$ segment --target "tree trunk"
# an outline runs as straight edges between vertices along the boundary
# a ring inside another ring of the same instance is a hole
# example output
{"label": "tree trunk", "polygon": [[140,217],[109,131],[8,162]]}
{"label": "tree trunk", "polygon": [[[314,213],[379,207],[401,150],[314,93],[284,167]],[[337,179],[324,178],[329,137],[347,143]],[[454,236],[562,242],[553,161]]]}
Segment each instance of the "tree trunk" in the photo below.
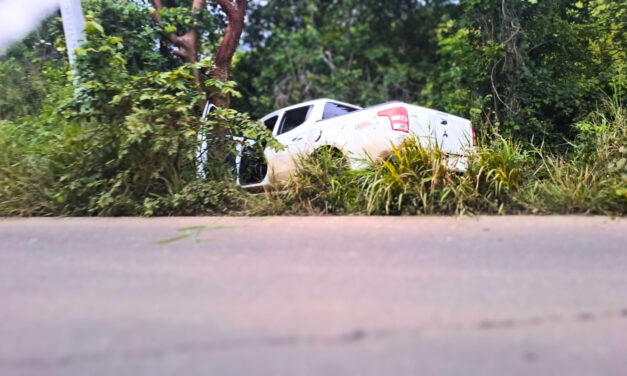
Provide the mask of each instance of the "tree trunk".
{"label": "tree trunk", "polygon": [[[210,73],[212,77],[220,81],[224,82],[228,81],[233,57],[238,47],[243,29],[248,0],[215,0],[226,15],[228,20],[228,24],[223,38],[215,57],[214,67]],[[173,53],[187,63],[195,63],[199,61],[200,40],[198,30],[192,29],[180,37],[173,32],[166,37],[178,48]],[[210,99],[215,106],[227,108],[230,106],[230,96],[223,94],[219,91],[214,91],[208,94]],[[162,0],[153,0],[155,8],[151,14],[155,21],[159,20],[157,11],[163,8]],[[192,9],[202,9],[206,8],[206,0],[193,0]],[[201,90],[205,95],[201,73],[195,73],[195,80]]]}
{"label": "tree trunk", "polygon": [[[198,32],[196,29],[191,29],[181,36],[179,36],[173,32],[166,37],[179,49],[172,52],[173,54],[180,57],[185,63],[195,63],[199,61],[198,56],[198,52],[200,48],[200,40]],[[160,0],[154,0],[155,7],[150,14],[155,21],[159,21],[159,17],[157,11],[163,8],[162,1]],[[195,72],[195,81],[198,86],[198,90],[203,94],[205,94],[201,72]],[[206,0],[193,0],[192,6],[192,10],[197,9],[206,9]]]}
{"label": "tree trunk", "polygon": [[[216,54],[214,64],[214,68],[211,73],[212,77],[223,82],[228,81],[233,57],[239,44],[244,25],[244,21],[248,0],[236,0],[233,2],[230,0],[216,0],[219,5],[228,17],[228,24],[224,36]],[[217,91],[210,94],[210,99],[215,106],[227,108],[230,106],[230,96]]]}

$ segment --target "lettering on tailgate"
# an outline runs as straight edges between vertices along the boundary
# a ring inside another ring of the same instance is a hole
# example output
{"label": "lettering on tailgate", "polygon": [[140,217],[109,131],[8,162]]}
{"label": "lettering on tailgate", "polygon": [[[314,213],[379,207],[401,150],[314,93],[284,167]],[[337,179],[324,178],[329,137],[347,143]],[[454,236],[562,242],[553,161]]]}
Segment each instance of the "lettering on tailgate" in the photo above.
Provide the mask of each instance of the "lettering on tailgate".
{"label": "lettering on tailgate", "polygon": [[355,130],[361,130],[372,127],[375,125],[370,121],[366,121],[360,123],[355,126]]}

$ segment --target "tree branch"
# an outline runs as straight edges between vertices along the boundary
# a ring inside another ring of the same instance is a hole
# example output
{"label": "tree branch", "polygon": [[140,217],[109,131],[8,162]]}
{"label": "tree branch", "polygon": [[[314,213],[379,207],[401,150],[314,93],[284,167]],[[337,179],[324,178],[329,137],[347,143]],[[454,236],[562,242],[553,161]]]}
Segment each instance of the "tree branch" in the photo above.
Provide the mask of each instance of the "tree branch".
{"label": "tree branch", "polygon": [[[220,7],[227,16],[230,19],[236,16],[237,9],[230,0],[216,0],[216,1]],[[239,6],[239,2],[238,0],[238,4]]]}
{"label": "tree branch", "polygon": [[206,7],[206,0],[193,0],[192,7],[192,9],[205,9]]}

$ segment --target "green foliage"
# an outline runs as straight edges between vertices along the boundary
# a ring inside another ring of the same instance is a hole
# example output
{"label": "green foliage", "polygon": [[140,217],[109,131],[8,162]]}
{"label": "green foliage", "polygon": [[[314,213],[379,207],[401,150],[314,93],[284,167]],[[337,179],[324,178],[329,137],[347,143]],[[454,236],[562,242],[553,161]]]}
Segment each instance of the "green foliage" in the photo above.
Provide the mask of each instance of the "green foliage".
{"label": "green foliage", "polygon": [[41,109],[47,95],[55,90],[58,80],[46,77],[46,73],[51,74],[50,68],[51,64],[64,66],[66,62],[65,56],[55,48],[55,43],[62,32],[61,22],[55,17],[50,17],[38,28],[21,42],[10,47],[6,50],[4,56],[0,56],[0,120],[12,120],[37,114]]}
{"label": "green foliage", "polygon": [[366,106],[394,99],[426,105],[471,118],[477,128],[484,126],[523,141],[545,142],[552,147],[562,144],[564,138],[572,140],[579,131],[571,126],[594,109],[602,93],[626,92],[627,43],[624,28],[627,7],[623,2],[612,0],[547,0],[539,1],[517,0],[494,1],[486,0],[436,1],[398,0],[382,2],[374,0],[341,2],[332,0],[282,1],[272,0],[253,8],[247,39],[250,49],[242,53],[234,73],[247,97],[237,104],[261,116],[278,107],[317,97],[329,97]]}
{"label": "green foliage", "polygon": [[[105,35],[103,28],[92,18],[87,18],[88,43],[77,51],[77,78],[65,80],[67,86],[71,80],[79,84],[79,89],[62,98],[50,97],[51,104],[39,115],[18,124],[4,123],[0,129],[5,150],[0,168],[2,187],[0,202],[0,215],[56,214],[71,215],[162,215],[224,212],[241,204],[243,192],[231,183],[235,180],[219,160],[223,151],[234,150],[242,136],[272,146],[271,136],[264,127],[236,111],[224,109],[213,112],[206,121],[200,119],[198,108],[204,98],[195,82],[195,73],[212,65],[207,60],[191,65],[183,65],[168,71],[155,71],[132,76],[127,65],[122,38]],[[198,181],[196,153],[200,145],[198,134],[202,131],[206,135],[208,160],[205,182]],[[203,90],[212,89],[233,92],[233,82],[224,83],[207,78]],[[229,136],[217,136],[215,130],[217,125],[226,130]],[[26,130],[34,131],[35,139],[21,138]]]}
{"label": "green foliage", "polygon": [[246,98],[238,104],[260,116],[277,107],[319,97],[328,97],[369,106],[395,98],[410,102],[417,100],[421,88],[433,74],[436,58],[435,29],[439,22],[449,16],[449,10],[454,11],[448,1],[436,0],[425,6],[414,0],[398,0],[382,2],[377,0],[323,1],[284,1],[272,0],[253,7],[247,27],[246,43],[250,45],[250,50],[242,54],[234,70],[234,77],[241,85]]}
{"label": "green foliage", "polygon": [[[124,43],[124,49],[118,50],[123,57],[126,70],[132,74],[140,74],[155,71],[167,71],[181,64],[164,51],[154,48],[161,36],[150,16],[150,8],[138,3],[106,0],[83,0],[84,11],[90,15],[91,21],[86,24],[88,32],[98,31],[114,38],[120,38]],[[90,30],[99,26],[102,30]]]}
{"label": "green foliage", "polygon": [[522,200],[527,208],[531,208],[535,212],[575,213],[576,212],[625,214],[627,210],[627,124],[625,117],[624,108],[620,106],[619,101],[616,99],[604,101],[604,112],[594,112],[585,123],[577,125],[586,129],[575,146],[573,154],[566,158],[562,156],[545,155],[542,151],[537,151],[542,161],[537,171],[538,182],[530,187]]}
{"label": "green foliage", "polygon": [[22,67],[16,59],[12,58],[4,61],[0,61],[0,119],[14,119],[28,115],[38,111],[42,98],[45,94],[45,82],[39,74],[38,70],[33,68],[30,64]]}
{"label": "green foliage", "polygon": [[63,142],[67,136],[66,131],[60,127],[50,128],[37,122],[38,119],[33,117],[23,124],[17,124],[4,121],[0,121],[0,177],[0,216],[18,215],[26,216],[49,215],[58,211],[58,203],[53,199],[54,193],[51,189],[56,183],[58,174],[63,170],[53,155],[58,151],[58,145]]}
{"label": "green foliage", "polygon": [[446,110],[466,114],[473,108],[481,109],[487,119],[502,132],[526,139],[545,139],[554,144],[562,137],[572,138],[577,130],[570,127],[573,121],[593,110],[600,92],[624,91],[626,83],[624,69],[626,60],[619,50],[624,51],[626,46],[624,37],[617,34],[620,24],[612,22],[607,9],[624,9],[613,2],[601,1],[581,2],[568,0],[533,2],[522,0],[512,0],[504,2],[460,1],[465,16],[440,27],[440,74],[428,93],[430,98]]}
{"label": "green foliage", "polygon": [[[171,33],[182,35],[193,27],[201,35],[204,52],[215,51],[215,47],[220,40],[224,27],[224,21],[213,9],[203,10],[200,19],[191,10],[191,1],[182,0],[164,1],[165,7],[158,12],[159,22],[155,21],[151,15],[151,7],[142,1],[96,0],[83,0],[84,11],[92,17],[95,24],[101,26],[104,33],[109,36],[122,38],[125,48],[120,51],[125,60],[126,69],[132,74],[141,74],[156,71],[166,71],[175,68],[183,63],[180,59],[172,54],[173,47],[164,35]],[[204,56],[210,57],[211,53],[205,53]]]}
{"label": "green foliage", "polygon": [[463,203],[460,199],[469,188],[464,184],[460,184],[457,174],[448,168],[448,161],[437,145],[423,145],[418,138],[411,138],[399,147],[393,147],[391,156],[387,160],[371,162],[371,170],[362,175],[358,182],[367,198],[367,212],[371,214],[413,214],[454,213],[463,210]]}
{"label": "green foliage", "polygon": [[359,203],[356,199],[359,195],[358,188],[352,183],[355,172],[350,170],[348,163],[342,153],[335,149],[321,148],[308,157],[301,157],[299,161],[299,169],[289,180],[285,188],[288,193],[281,199],[287,202],[287,211],[291,213],[326,214],[346,214],[360,211]]}
{"label": "green foliage", "polygon": [[475,155],[471,158],[469,168],[466,175],[472,177],[472,182],[484,199],[484,205],[492,211],[503,212],[504,207],[515,202],[515,195],[522,183],[533,179],[533,164],[529,153],[522,144],[501,138],[497,139],[478,148]]}
{"label": "green foliage", "polygon": [[26,114],[17,121],[0,120],[0,216],[11,215],[33,216],[38,215],[48,215],[59,212],[59,204],[55,197],[55,188],[59,176],[63,171],[68,155],[62,146],[81,131],[76,126],[63,121],[59,122],[57,117],[53,115],[60,102],[72,95],[73,88],[63,68],[46,63],[42,73],[47,89],[45,99],[33,106],[41,109],[37,112]]}
{"label": "green foliage", "polygon": [[230,214],[241,212],[248,207],[249,196],[239,188],[235,187],[233,183],[227,180],[211,180],[207,181],[196,181],[186,184],[180,189],[169,184],[167,194],[163,195],[153,195],[153,197],[146,198],[143,203],[142,214],[148,216],[180,215],[189,216],[201,214],[204,215],[232,215]]}

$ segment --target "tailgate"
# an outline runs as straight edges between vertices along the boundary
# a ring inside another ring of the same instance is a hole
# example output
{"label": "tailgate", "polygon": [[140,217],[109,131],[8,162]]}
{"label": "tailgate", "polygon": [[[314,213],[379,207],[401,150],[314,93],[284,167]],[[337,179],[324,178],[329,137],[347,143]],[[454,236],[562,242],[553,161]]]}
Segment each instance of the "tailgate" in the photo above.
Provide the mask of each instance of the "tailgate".
{"label": "tailgate", "polygon": [[416,115],[412,116],[413,121],[418,121],[418,128],[414,128],[417,135],[421,137],[430,137],[433,142],[437,142],[441,150],[447,153],[459,155],[465,154],[472,146],[472,130],[470,121],[450,114],[421,108]]}

